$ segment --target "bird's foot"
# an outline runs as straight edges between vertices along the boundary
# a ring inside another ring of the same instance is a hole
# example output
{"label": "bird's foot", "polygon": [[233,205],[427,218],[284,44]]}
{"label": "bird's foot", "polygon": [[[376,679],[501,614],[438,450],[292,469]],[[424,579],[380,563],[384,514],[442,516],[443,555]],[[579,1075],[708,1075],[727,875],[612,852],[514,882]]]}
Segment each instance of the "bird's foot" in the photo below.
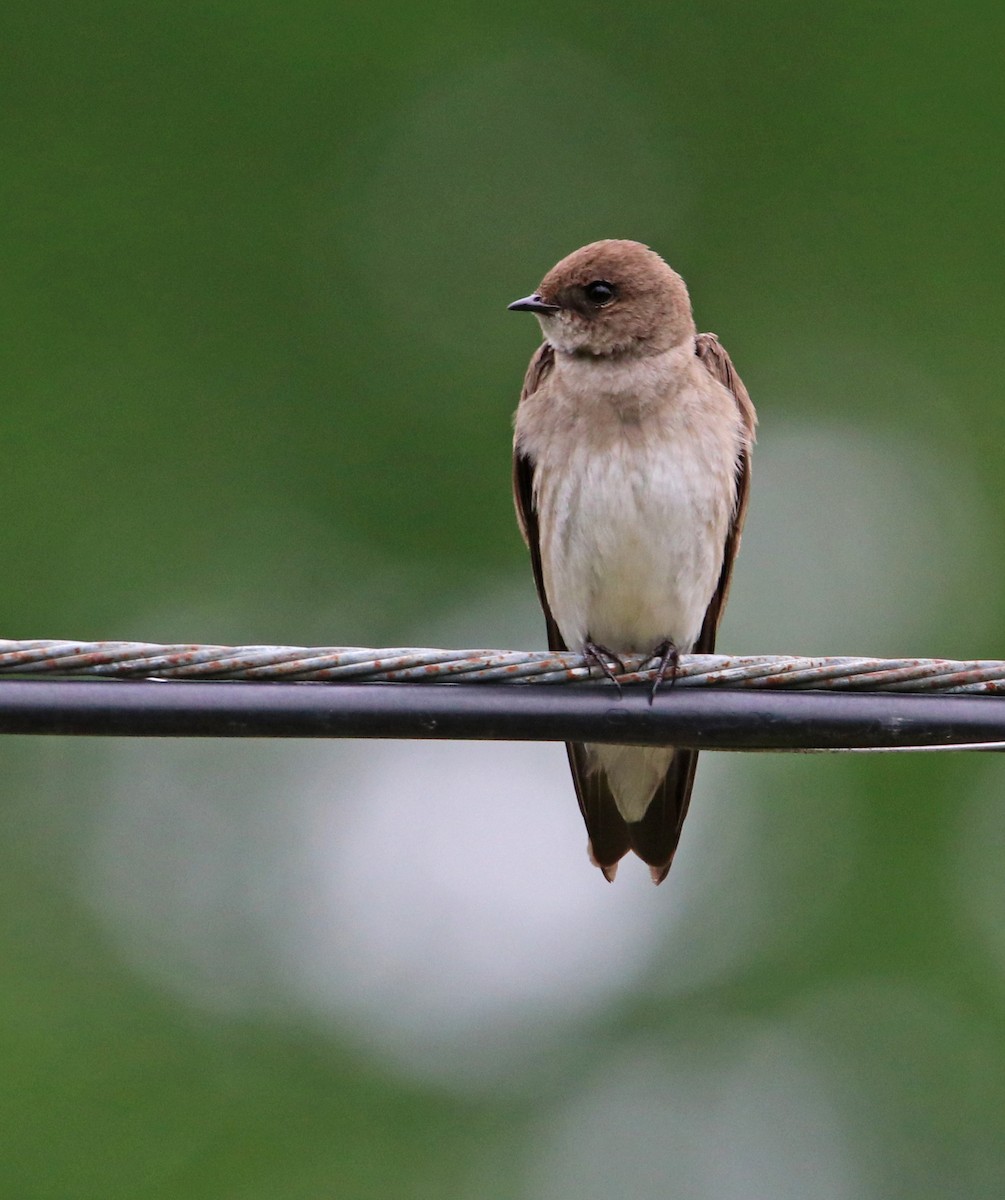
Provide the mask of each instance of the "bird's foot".
{"label": "bird's foot", "polygon": [[660,659],[655,674],[650,695],[650,706],[653,701],[660,685],[669,677],[671,687],[676,680],[678,674],[680,653],[677,646],[668,638],[655,647],[652,657]]}
{"label": "bird's foot", "polygon": [[621,684],[616,675],[615,670],[611,663],[616,664],[619,673],[625,674],[627,669],[622,659],[609,649],[592,641],[588,637],[583,647],[583,654],[588,666],[596,665],[602,672],[616,686],[619,696],[623,693]]}

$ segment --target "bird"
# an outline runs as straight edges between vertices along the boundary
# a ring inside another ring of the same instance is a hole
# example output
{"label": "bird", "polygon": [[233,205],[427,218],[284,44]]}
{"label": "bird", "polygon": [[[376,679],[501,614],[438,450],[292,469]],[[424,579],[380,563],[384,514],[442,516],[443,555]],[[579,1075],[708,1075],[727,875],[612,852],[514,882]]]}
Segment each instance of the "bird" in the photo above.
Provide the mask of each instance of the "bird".
{"label": "bird", "polygon": [[[625,654],[644,654],[657,662],[653,692],[668,676],[672,685],[680,653],[711,653],[726,600],[748,503],[757,413],[718,336],[697,332],[686,282],[657,252],[634,240],[607,239],[585,245],[556,263],[533,293],[508,305],[510,310],[535,314],[545,339],[530,360],[514,420],[513,486],[517,519],[530,556],[551,650],[577,650],[613,680]],[[665,879],[674,859],[695,778],[696,749],[607,745],[572,742],[566,747],[592,861],[612,883],[620,861],[631,850],[647,864],[656,885]]]}

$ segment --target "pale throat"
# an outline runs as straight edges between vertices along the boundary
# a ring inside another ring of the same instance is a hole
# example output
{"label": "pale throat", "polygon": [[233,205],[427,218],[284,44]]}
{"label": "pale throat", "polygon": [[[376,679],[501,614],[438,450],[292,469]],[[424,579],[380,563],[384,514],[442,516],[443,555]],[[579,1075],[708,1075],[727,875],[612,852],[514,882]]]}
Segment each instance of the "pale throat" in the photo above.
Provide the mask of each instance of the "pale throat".
{"label": "pale throat", "polygon": [[600,361],[607,359],[620,362],[659,355],[670,349],[693,345],[696,332],[692,319],[683,320],[678,327],[653,329],[649,335],[629,331],[610,321],[596,320],[588,323],[573,313],[561,311],[556,313],[536,314],[544,338],[561,354]]}

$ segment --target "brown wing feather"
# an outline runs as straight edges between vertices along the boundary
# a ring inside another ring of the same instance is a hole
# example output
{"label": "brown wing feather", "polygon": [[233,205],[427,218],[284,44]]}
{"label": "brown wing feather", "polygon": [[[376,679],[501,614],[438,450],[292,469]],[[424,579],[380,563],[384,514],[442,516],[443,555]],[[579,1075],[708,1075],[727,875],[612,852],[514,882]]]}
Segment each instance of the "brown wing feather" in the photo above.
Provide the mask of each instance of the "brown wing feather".
{"label": "brown wing feather", "polygon": [[734,562],[739,549],[749,500],[751,474],[750,455],[756,428],[756,412],[745,387],[737,374],[727,353],[713,333],[704,333],[696,337],[696,353],[710,374],[734,395],[742,420],[744,435],[736,470],[736,499],[732,522],[725,542],[722,568],[718,585],[707,610],[701,633],[694,649],[697,653],[713,653],[716,631],[727,600]]}
{"label": "brown wing feather", "polygon": [[[748,393],[715,335],[708,333],[696,337],[696,354],[712,376],[728,388],[735,398],[742,420],[744,435],[736,469],[736,501],[733,516],[724,546],[723,562],[717,587],[708,606],[699,637],[693,649],[698,653],[714,652],[716,632],[726,602],[735,558],[738,551],[749,498],[750,478],[750,453],[756,426],[756,414]],[[654,880],[659,884],[670,869],[690,800],[697,761],[698,751],[691,749],[678,749],[642,820],[627,827],[633,850],[652,867]]]}
{"label": "brown wing feather", "polygon": [[[534,503],[534,463],[514,445],[513,468],[513,484],[514,502],[518,523],[529,550],[538,597],[546,619],[549,648],[553,650],[566,650],[550,607],[544,584],[537,513]],[[551,372],[554,362],[554,349],[545,342],[531,359],[521,394],[521,402],[538,389]]]}
{"label": "brown wing feather", "polygon": [[[602,773],[590,770],[584,744],[567,743],[566,748],[579,805],[588,833],[592,858],[610,880],[614,877],[611,868],[631,849],[626,824],[620,814]],[[568,649],[555,622],[545,590],[541,560],[538,522],[533,485],[534,463],[515,447],[513,465],[514,501],[519,525],[529,549],[537,592],[545,616],[549,649],[563,652]],[[554,350],[546,342],[531,359],[521,395],[521,401],[538,389],[550,373],[554,362]]]}

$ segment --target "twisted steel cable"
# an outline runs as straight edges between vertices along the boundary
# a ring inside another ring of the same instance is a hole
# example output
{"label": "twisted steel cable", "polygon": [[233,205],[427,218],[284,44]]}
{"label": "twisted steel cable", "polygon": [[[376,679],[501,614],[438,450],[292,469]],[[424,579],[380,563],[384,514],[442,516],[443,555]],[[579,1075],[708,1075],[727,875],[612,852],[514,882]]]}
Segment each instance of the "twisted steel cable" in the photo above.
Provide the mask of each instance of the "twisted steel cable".
{"label": "twisted steel cable", "polygon": [[[0,640],[0,675],[26,677],[85,676],[121,679],[256,680],[260,681],[534,683],[604,682],[605,675],[581,654],[527,651],[409,648],[230,646],[112,641]],[[1005,660],[886,659],[859,657],[681,655],[675,687],[979,694],[1005,693]],[[624,656],[625,672],[615,672],[621,684],[644,684],[654,679],[656,661],[647,656]]]}

